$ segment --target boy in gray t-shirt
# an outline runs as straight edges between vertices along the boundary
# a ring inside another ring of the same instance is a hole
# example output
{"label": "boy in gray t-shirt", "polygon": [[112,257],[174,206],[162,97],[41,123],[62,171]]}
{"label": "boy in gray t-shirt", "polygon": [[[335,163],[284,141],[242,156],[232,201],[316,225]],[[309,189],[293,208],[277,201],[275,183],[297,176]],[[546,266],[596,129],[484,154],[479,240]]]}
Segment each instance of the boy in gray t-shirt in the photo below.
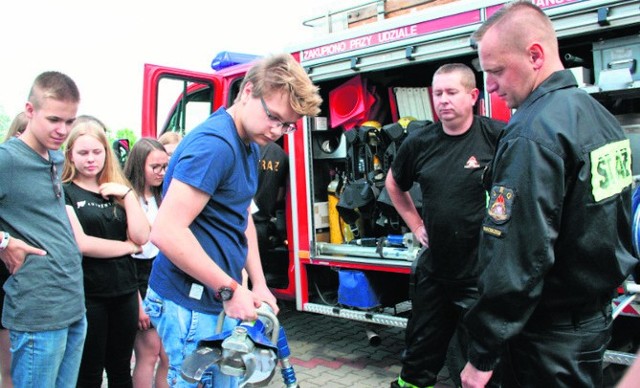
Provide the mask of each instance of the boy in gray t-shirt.
{"label": "boy in gray t-shirt", "polygon": [[59,149],[66,139],[77,112],[79,101],[79,92],[73,80],[59,72],[46,72],[36,77],[24,109],[29,121],[23,135],[0,145],[0,257],[11,274],[4,286],[6,293],[2,324],[10,330],[12,353],[11,375],[15,386],[62,387],[75,386],[86,332],[86,325],[81,262],[82,257],[76,244],[65,208],[60,179],[64,159]]}

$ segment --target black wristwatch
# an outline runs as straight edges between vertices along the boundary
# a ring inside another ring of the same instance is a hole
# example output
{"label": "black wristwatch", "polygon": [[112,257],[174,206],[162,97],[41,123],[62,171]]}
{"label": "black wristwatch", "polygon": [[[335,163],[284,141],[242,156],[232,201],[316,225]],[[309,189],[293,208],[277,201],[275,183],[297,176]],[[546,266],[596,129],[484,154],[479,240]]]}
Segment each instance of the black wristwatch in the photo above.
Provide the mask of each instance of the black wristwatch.
{"label": "black wristwatch", "polygon": [[228,286],[219,287],[215,295],[215,298],[219,301],[223,302],[231,300],[233,296],[234,292],[237,288],[238,284],[235,280],[232,280],[232,283]]}

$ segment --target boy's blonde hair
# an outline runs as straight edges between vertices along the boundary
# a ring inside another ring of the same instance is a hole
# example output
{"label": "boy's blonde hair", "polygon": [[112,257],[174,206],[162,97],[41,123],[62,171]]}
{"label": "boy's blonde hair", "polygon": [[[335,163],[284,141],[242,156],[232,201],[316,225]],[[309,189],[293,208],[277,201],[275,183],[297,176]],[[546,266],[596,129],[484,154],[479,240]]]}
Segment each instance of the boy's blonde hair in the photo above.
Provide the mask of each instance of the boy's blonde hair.
{"label": "boy's blonde hair", "polygon": [[74,103],[79,103],[80,99],[79,91],[74,81],[68,76],[62,73],[54,71],[47,71],[39,75],[35,80],[29,93],[28,100],[36,110],[40,109],[44,100],[50,98],[59,101],[66,101]]}
{"label": "boy's blonde hair", "polygon": [[159,142],[163,145],[171,144],[175,144],[179,143],[182,139],[182,135],[180,133],[176,132],[164,132],[158,139]]}
{"label": "boy's blonde hair", "polygon": [[[289,97],[289,102],[293,110],[299,115],[314,116],[320,114],[320,105],[323,99],[318,95],[319,88],[313,84],[310,78],[300,64],[289,53],[283,53],[262,59],[253,66],[247,73],[240,87],[240,91],[244,89],[245,85],[249,82],[253,84],[252,95],[255,98],[269,95],[275,92],[285,92]],[[240,93],[235,101],[239,101]]]}

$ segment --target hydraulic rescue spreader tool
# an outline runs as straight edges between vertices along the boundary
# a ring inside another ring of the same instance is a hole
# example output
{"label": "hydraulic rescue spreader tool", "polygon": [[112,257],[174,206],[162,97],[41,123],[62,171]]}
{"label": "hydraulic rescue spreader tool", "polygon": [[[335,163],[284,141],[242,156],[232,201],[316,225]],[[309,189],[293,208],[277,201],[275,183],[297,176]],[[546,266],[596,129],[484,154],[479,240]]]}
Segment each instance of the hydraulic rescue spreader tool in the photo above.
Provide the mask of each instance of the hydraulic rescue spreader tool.
{"label": "hydraulic rescue spreader tool", "polygon": [[266,386],[274,376],[277,363],[279,362],[285,387],[290,388],[298,387],[294,369],[289,360],[290,351],[285,333],[273,311],[267,303],[263,303],[257,310],[258,316],[257,321],[243,321],[231,330],[222,332],[225,315],[224,311],[220,313],[216,330],[217,334],[211,337],[200,341],[196,350],[185,359],[181,367],[181,374],[184,379],[192,383],[200,382],[205,372],[213,365],[217,365],[223,374],[239,378],[239,387],[249,386],[253,387]]}

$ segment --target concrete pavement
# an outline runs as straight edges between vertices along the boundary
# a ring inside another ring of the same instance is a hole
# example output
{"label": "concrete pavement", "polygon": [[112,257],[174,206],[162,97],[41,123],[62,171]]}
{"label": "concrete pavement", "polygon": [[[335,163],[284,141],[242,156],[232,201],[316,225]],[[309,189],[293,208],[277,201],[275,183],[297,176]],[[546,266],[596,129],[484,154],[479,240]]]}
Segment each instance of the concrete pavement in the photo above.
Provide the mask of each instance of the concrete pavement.
{"label": "concrete pavement", "polygon": [[[401,368],[400,355],[404,346],[404,329],[382,326],[373,327],[381,340],[380,345],[376,347],[369,345],[364,323],[305,312],[297,312],[292,304],[281,305],[280,322],[285,329],[292,355],[290,359],[294,367],[300,388],[325,387],[389,387],[390,382],[398,376]],[[273,378],[268,387],[283,387],[283,383],[279,373]],[[451,381],[447,379],[446,370],[438,387],[452,387]]]}

